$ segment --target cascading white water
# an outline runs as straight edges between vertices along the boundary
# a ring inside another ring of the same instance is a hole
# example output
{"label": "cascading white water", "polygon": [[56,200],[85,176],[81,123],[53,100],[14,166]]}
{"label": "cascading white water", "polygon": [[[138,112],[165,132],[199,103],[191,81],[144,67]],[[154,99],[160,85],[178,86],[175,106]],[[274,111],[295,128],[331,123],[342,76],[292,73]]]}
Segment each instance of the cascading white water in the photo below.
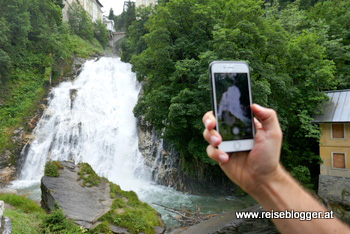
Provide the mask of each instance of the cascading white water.
{"label": "cascading white water", "polygon": [[74,82],[64,82],[52,90],[49,105],[34,131],[35,140],[30,145],[20,177],[21,183],[29,183],[39,181],[43,175],[46,160],[72,160],[76,163],[83,162],[89,163],[99,175],[108,178],[112,181],[119,184],[126,190],[133,189],[140,181],[135,175],[142,173],[142,178],[146,178],[143,163],[142,156],[138,150],[138,141],[136,125],[136,119],[133,115],[132,110],[136,103],[140,87],[135,78],[135,74],[131,72],[131,65],[122,62],[115,58],[102,58],[98,61],[87,61],[80,76]]}
{"label": "cascading white water", "polygon": [[[45,163],[49,160],[72,160],[76,163],[83,162],[89,163],[98,175],[102,176],[119,185],[125,190],[134,190],[138,195],[140,199],[150,204],[157,203],[172,207],[191,207],[201,204],[202,211],[217,212],[220,207],[227,207],[228,201],[221,198],[191,196],[176,191],[167,187],[154,184],[151,180],[151,172],[144,167],[142,156],[138,149],[138,141],[136,119],[132,112],[137,100],[140,86],[136,80],[135,74],[131,72],[131,65],[121,62],[119,58],[110,58],[104,57],[97,61],[87,61],[84,65],[82,72],[76,80],[71,82],[64,82],[52,90],[49,96],[49,104],[33,133],[35,140],[22,152],[26,152],[26,159],[21,172],[20,178],[12,183],[13,188],[40,192],[40,180],[44,173]],[[166,220],[166,213],[163,209],[155,206]],[[244,207],[240,201],[233,201],[237,204],[232,207]],[[157,154],[161,153],[159,148]]]}

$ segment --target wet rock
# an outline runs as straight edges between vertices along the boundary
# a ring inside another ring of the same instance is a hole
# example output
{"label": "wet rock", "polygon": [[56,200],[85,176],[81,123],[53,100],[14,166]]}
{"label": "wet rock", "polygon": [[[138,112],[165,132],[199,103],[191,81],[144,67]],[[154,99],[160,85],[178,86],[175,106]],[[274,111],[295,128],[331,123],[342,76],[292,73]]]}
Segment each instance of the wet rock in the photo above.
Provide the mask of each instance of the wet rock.
{"label": "wet rock", "polygon": [[6,185],[11,181],[15,179],[16,171],[15,167],[13,166],[9,167],[8,167],[0,169],[0,187],[4,187]]}
{"label": "wet rock", "polygon": [[3,216],[5,211],[5,205],[4,201],[0,201],[0,233],[3,234],[11,234],[12,232],[12,228],[10,220],[8,217]]}
{"label": "wet rock", "polygon": [[12,154],[12,152],[8,150],[5,150],[4,153],[0,154],[0,168],[3,168],[8,166],[8,162]]}
{"label": "wet rock", "polygon": [[0,233],[5,234],[10,234],[12,233],[12,229],[11,220],[7,217],[4,216],[2,220],[3,224],[3,225],[0,229]]}
{"label": "wet rock", "polygon": [[[4,201],[0,201],[0,219],[2,219],[5,209],[5,206]],[[2,226],[0,222],[0,228]]]}
{"label": "wet rock", "polygon": [[70,94],[71,106],[71,110],[73,108],[73,104],[75,99],[77,95],[78,90],[76,89],[70,89]]}
{"label": "wet rock", "polygon": [[48,107],[44,104],[40,104],[39,107],[42,111],[45,111],[47,108]]}

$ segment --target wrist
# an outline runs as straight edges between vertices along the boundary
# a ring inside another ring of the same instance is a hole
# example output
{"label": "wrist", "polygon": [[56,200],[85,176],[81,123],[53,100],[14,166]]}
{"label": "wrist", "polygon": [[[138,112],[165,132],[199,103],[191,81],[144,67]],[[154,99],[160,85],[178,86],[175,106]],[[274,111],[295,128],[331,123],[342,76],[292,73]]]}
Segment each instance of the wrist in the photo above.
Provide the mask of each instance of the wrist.
{"label": "wrist", "polygon": [[276,190],[278,190],[279,185],[284,184],[288,177],[288,174],[280,163],[278,163],[275,170],[267,176],[262,177],[261,180],[257,179],[258,183],[257,184],[249,193],[257,200],[263,200],[272,193]]}

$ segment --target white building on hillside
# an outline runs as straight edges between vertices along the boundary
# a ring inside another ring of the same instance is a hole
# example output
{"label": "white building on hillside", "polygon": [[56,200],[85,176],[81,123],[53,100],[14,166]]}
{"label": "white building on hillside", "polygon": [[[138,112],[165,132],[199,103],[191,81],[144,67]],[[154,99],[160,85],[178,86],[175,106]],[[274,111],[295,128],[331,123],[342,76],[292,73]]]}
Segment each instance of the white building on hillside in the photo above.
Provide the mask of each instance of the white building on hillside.
{"label": "white building on hillside", "polygon": [[68,11],[72,6],[72,5],[74,2],[81,5],[83,8],[90,16],[91,17],[93,22],[97,21],[98,20],[103,20],[102,15],[102,9],[103,5],[101,4],[99,0],[64,0],[63,3],[64,3],[64,7],[62,11],[63,17],[63,21],[68,21]]}
{"label": "white building on hillside", "polygon": [[103,22],[106,26],[107,30],[112,33],[115,32],[114,23],[114,21],[109,19],[108,18],[107,16],[103,16]]}
{"label": "white building on hillside", "polygon": [[144,6],[156,5],[158,2],[157,0],[136,0],[136,7],[139,7],[143,5]]}

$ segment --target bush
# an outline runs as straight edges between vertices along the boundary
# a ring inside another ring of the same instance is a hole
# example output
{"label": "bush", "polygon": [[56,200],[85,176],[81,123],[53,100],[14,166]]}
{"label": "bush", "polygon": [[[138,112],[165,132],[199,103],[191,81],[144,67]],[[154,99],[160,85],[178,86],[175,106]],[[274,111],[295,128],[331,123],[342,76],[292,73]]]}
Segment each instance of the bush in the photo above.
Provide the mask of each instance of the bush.
{"label": "bush", "polygon": [[44,171],[44,175],[50,177],[58,177],[59,175],[59,168],[55,162],[50,161],[46,163]]}
{"label": "bush", "polygon": [[60,233],[64,234],[69,233],[82,233],[85,231],[84,230],[80,228],[71,221],[67,220],[62,210],[58,209],[56,209],[50,214],[45,217],[44,217],[42,226],[44,233]]}
{"label": "bush", "polygon": [[85,163],[79,163],[80,169],[78,173],[78,174],[80,177],[79,179],[83,181],[82,184],[83,187],[87,186],[88,187],[97,186],[101,181],[102,180],[101,177],[99,177],[91,167],[89,164]]}

